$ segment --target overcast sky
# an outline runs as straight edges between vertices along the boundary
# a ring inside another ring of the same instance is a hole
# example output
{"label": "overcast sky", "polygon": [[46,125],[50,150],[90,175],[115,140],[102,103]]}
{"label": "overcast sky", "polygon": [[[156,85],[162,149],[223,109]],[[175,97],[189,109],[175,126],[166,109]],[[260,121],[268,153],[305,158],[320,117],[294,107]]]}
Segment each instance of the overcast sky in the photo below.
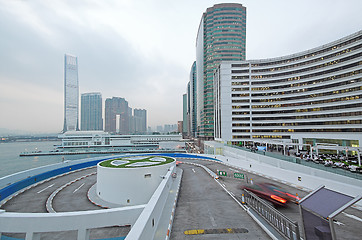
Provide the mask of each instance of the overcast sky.
{"label": "overcast sky", "polygon": [[[191,66],[195,58],[195,40],[202,13],[208,8],[221,1],[190,0],[22,0],[0,0],[0,128],[15,129],[37,132],[60,132],[63,126],[63,88],[64,54],[68,53],[78,56],[79,93],[92,92],[101,92],[104,100],[110,97],[124,97],[132,108],[143,108],[148,110],[148,125],[152,127],[165,124],[176,124],[178,120],[182,120],[182,94],[185,93]],[[254,59],[278,57],[314,48],[346,36],[362,29],[362,0],[306,0],[302,1],[284,0],[248,0],[238,2],[247,7],[247,59]]]}

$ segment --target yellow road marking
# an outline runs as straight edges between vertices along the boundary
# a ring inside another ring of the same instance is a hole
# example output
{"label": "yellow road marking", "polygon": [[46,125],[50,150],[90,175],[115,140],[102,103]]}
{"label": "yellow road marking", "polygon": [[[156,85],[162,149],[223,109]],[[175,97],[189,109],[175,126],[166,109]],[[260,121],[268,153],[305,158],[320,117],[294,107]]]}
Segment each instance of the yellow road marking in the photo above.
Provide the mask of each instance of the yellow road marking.
{"label": "yellow road marking", "polygon": [[204,229],[197,229],[193,230],[190,230],[184,231],[184,234],[187,235],[193,235],[204,234]]}
{"label": "yellow road marking", "polygon": [[191,235],[208,234],[216,234],[241,233],[248,233],[248,230],[244,228],[228,228],[222,229],[222,228],[220,229],[200,229],[188,230],[184,231],[184,234],[187,235]]}

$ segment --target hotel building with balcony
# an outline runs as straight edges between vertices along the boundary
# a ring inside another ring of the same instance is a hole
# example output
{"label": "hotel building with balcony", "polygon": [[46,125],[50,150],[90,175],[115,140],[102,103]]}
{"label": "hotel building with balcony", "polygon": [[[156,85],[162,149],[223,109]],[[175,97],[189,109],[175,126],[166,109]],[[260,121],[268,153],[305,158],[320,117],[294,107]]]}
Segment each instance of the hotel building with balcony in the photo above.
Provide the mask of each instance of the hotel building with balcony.
{"label": "hotel building with balcony", "polygon": [[214,72],[214,123],[215,140],[231,144],[238,145],[244,141],[277,140],[303,144],[330,143],[342,146],[360,146],[362,141],[362,30],[336,41],[302,52],[287,56],[268,59],[240,61],[222,61]]}

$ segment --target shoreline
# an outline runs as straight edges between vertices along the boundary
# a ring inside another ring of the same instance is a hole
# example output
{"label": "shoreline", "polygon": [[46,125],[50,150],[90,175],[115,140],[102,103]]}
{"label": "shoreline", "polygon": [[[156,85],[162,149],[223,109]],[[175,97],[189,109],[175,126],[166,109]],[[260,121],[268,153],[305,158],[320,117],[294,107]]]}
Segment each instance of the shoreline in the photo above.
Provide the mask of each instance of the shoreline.
{"label": "shoreline", "polygon": [[20,157],[33,156],[40,156],[59,155],[69,155],[88,154],[103,154],[122,153],[150,153],[148,152],[156,153],[160,152],[161,153],[170,153],[175,152],[180,153],[184,153],[187,151],[183,149],[181,150],[176,150],[172,149],[170,150],[138,150],[126,151],[122,150],[118,151],[113,150],[109,151],[106,150],[102,151],[86,151],[66,152],[55,152],[51,151],[41,152],[24,152],[19,154]]}

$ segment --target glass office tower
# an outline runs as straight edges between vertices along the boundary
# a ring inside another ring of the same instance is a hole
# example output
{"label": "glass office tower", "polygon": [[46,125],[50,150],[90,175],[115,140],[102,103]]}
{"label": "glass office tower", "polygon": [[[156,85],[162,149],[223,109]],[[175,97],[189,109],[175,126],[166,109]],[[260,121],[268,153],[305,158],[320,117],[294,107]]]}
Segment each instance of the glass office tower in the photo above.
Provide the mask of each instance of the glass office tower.
{"label": "glass office tower", "polygon": [[96,130],[103,130],[102,108],[102,97],[101,93],[97,92],[95,93],[85,93],[81,95],[81,131]]}
{"label": "glass office tower", "polygon": [[77,57],[65,53],[64,64],[64,125],[63,132],[70,131],[79,131],[79,125],[78,127],[79,121],[78,122],[79,115],[79,94],[78,71],[78,66]]}
{"label": "glass office tower", "polygon": [[197,127],[198,137],[205,139],[213,139],[214,121],[214,109],[213,86],[213,73],[221,61],[230,61],[245,60],[246,30],[246,8],[240,4],[230,3],[224,3],[222,4],[217,4],[207,9],[203,15],[200,22],[196,43],[196,61],[197,83]]}

